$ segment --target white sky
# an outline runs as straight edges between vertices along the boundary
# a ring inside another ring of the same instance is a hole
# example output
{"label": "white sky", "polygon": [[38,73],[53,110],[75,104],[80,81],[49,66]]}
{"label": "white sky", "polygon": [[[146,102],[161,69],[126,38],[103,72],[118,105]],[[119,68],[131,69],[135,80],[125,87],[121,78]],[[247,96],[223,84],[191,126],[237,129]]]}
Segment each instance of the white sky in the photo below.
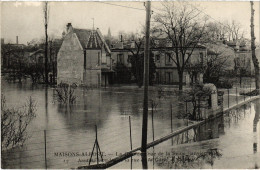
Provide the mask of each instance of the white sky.
{"label": "white sky", "polygon": [[[103,35],[106,35],[110,26],[112,35],[118,35],[118,31],[122,30],[126,32],[136,32],[141,29],[145,22],[145,10],[144,3],[140,1],[138,2],[131,2],[106,2],[104,3],[100,2],[50,2],[49,33],[53,35],[60,36],[65,29],[65,25],[70,21],[74,27],[81,28],[92,28],[93,23],[91,18],[95,18],[95,27],[100,28]],[[35,38],[40,38],[44,36],[42,2],[1,2],[1,38],[5,38],[5,42],[15,42],[15,37],[19,35],[19,43],[23,43],[25,44],[29,41]],[[246,37],[250,39],[250,3],[245,1],[235,2],[225,2],[217,1],[213,2],[201,1],[192,2],[193,5],[198,6],[207,14],[219,21],[234,19],[241,23],[246,32]],[[259,13],[260,2],[254,2],[255,14],[255,27],[256,41],[259,41],[259,36],[260,32],[259,25]],[[139,10],[110,5],[105,3],[109,3],[143,9],[144,10]],[[160,2],[152,2],[152,10],[159,11],[155,8],[160,8]]]}

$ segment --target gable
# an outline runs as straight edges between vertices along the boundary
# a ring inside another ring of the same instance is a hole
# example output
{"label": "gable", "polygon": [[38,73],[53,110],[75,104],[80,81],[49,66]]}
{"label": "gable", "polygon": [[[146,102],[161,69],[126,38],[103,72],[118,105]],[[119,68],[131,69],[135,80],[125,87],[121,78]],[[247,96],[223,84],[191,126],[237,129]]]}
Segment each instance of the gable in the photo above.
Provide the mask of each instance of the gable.
{"label": "gable", "polygon": [[75,33],[71,32],[67,34],[64,38],[63,42],[59,51],[59,52],[62,51],[72,51],[81,50],[83,51],[82,45],[81,44]]}

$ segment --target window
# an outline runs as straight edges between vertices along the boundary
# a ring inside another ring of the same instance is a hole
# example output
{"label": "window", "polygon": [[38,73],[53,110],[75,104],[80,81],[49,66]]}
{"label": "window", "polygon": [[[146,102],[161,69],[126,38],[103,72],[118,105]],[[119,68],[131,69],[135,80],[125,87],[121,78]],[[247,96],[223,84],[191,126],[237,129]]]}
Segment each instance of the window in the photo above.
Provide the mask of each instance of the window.
{"label": "window", "polygon": [[98,52],[98,62],[97,64],[99,67],[100,63],[100,52]]}
{"label": "window", "polygon": [[171,65],[172,63],[171,54],[170,53],[166,53],[165,56],[165,64],[167,65]]}
{"label": "window", "polygon": [[159,73],[160,72],[156,72],[156,83],[159,84],[160,82],[160,78],[159,75],[160,77]]}
{"label": "window", "polygon": [[106,53],[102,53],[102,64],[106,64]]}
{"label": "window", "polygon": [[156,62],[160,62],[160,55],[158,53],[156,56]]}
{"label": "window", "polygon": [[123,54],[118,54],[117,57],[117,63],[119,63],[123,64],[124,60],[123,62],[124,57]]}
{"label": "window", "polygon": [[157,46],[159,44],[159,40],[155,40],[154,42]]}
{"label": "window", "polygon": [[173,76],[172,72],[166,72],[166,83],[168,84],[172,84],[173,83],[173,79],[172,76]]}
{"label": "window", "polygon": [[134,57],[132,55],[128,55],[127,62],[130,63],[131,62],[131,58]]}
{"label": "window", "polygon": [[200,52],[200,58],[201,64],[203,64],[204,56],[202,52]]}

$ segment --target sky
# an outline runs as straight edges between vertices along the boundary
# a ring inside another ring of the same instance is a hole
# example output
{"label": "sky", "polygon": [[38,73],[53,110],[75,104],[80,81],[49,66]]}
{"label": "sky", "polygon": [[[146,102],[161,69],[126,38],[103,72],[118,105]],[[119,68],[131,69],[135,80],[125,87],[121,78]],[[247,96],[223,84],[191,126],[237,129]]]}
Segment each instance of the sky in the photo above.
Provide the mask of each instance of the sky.
{"label": "sky", "polygon": [[[130,32],[136,32],[140,31],[145,23],[145,11],[144,2],[140,1],[135,2],[131,1],[123,2],[107,1],[105,2],[50,2],[49,25],[48,31],[51,36],[60,37],[65,29],[67,23],[72,23],[72,26],[76,28],[87,28],[89,29],[93,27],[93,17],[94,19],[94,27],[100,29],[103,35],[107,34],[109,27],[113,36],[117,36],[119,31]],[[19,36],[19,43],[26,44],[33,39],[39,39],[44,37],[43,13],[42,2],[19,2],[15,1],[13,2],[1,2],[1,38],[4,38],[5,43],[14,43],[16,39],[16,36]],[[242,27],[246,32],[245,38],[250,38],[250,3],[245,1],[231,1],[227,2],[221,1],[192,1],[191,4],[197,7],[210,16],[211,21],[217,20],[218,21],[231,20],[233,19],[241,23]],[[254,2],[255,14],[255,30],[256,40],[258,43],[260,38],[259,19],[260,21],[259,14],[260,2]],[[161,7],[161,2],[152,2],[152,9],[154,12],[153,16]],[[130,8],[121,7],[123,6],[126,6]]]}

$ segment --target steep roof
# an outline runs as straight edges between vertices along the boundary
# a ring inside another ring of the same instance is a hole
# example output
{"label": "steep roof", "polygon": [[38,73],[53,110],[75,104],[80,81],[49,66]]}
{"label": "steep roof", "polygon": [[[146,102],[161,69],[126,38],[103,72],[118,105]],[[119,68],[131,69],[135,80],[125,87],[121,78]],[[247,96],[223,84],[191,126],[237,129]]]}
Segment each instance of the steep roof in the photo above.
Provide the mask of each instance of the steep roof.
{"label": "steep roof", "polygon": [[73,28],[73,31],[77,36],[83,48],[86,48],[87,44],[88,41],[91,33],[91,30],[89,29],[79,29]]}
{"label": "steep roof", "polygon": [[31,53],[30,53],[29,57],[30,57],[38,53],[44,53],[44,50],[42,49],[38,49],[40,50],[35,51]]}
{"label": "steep roof", "polygon": [[87,45],[86,47],[89,48],[94,48],[92,49],[98,48],[99,50],[102,46],[102,42],[103,43],[101,39],[99,37],[97,32],[95,31],[91,31],[90,36],[88,40]]}
{"label": "steep roof", "polygon": [[87,29],[81,29],[73,28],[73,31],[77,36],[83,48],[92,49],[101,49],[104,45],[106,52],[110,53],[110,50],[105,41],[102,35],[99,30],[100,29],[95,30]]}

